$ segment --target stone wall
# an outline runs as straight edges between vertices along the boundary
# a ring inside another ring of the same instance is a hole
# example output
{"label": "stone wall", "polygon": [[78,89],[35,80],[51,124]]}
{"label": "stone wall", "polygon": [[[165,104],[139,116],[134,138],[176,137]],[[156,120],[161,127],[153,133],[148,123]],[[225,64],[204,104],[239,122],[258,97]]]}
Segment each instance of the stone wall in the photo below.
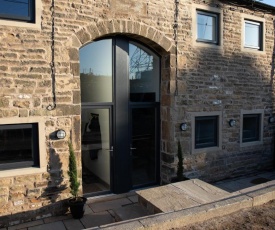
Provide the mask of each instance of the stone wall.
{"label": "stone wall", "polygon": [[[79,172],[81,176],[81,162],[80,126],[81,112],[78,50],[85,44],[106,35],[121,34],[134,38],[148,45],[160,54],[162,58],[161,71],[161,170],[160,175],[162,183],[168,183],[175,174],[177,162],[177,140],[181,142],[183,150],[185,176],[192,178],[197,177],[209,181],[213,181],[271,167],[273,162],[274,125],[268,123],[268,119],[274,112],[273,73],[274,25],[274,14],[255,11],[249,7],[231,6],[218,1],[181,0],[178,7],[178,26],[175,32],[176,4],[171,0],[143,0],[139,1],[127,0],[78,0],[74,1],[66,0],[55,1],[53,9],[52,1],[42,0],[41,29],[16,26],[0,26],[0,118],[3,124],[9,118],[29,118],[42,117],[44,121],[44,132],[46,140],[46,156],[48,168],[43,172],[32,174],[0,177],[0,227],[58,214],[67,210],[62,201],[69,197],[67,168],[68,164],[68,140],[72,141],[78,158]],[[223,46],[219,49],[194,46],[194,32],[192,28],[192,12],[194,3],[213,7],[221,10],[223,14]],[[193,153],[191,144],[192,112],[222,111],[222,148],[218,151]],[[241,51],[241,13],[257,16],[266,20],[265,52],[258,54]],[[257,109],[264,109],[264,137],[262,145],[250,147],[240,147],[240,109],[252,110]],[[68,133],[64,140],[56,140],[52,135],[60,127]],[[184,133],[178,129],[181,122],[186,122],[189,127]],[[237,127],[228,127],[228,121],[232,118],[237,119]],[[217,105],[212,104],[214,100],[222,101]],[[177,31],[177,47],[174,40]]]}

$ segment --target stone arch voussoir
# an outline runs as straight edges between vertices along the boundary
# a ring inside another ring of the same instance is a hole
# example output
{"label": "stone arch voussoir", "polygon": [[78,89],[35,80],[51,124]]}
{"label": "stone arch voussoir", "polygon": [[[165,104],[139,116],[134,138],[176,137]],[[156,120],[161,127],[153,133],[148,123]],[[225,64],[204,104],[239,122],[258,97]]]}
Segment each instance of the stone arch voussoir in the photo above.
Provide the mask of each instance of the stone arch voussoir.
{"label": "stone arch voussoir", "polygon": [[144,23],[136,21],[115,19],[111,20],[100,21],[89,25],[82,28],[78,31],[72,36],[71,43],[74,47],[79,49],[82,46],[98,38],[114,34],[118,34],[125,35],[132,37],[138,40],[145,41],[151,43],[150,45],[154,44],[166,52],[173,52],[174,44],[173,40],[165,35],[164,33],[157,29]]}

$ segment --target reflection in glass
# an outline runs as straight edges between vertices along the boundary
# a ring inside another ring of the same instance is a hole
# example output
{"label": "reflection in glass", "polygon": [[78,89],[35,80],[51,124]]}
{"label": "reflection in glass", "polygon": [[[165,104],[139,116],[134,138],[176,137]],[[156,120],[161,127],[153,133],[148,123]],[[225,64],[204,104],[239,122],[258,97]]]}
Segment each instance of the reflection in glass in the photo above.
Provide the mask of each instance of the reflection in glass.
{"label": "reflection in glass", "polygon": [[241,141],[246,142],[259,141],[260,139],[260,119],[261,115],[259,114],[247,114],[243,115],[243,140]]}
{"label": "reflection in glass", "polygon": [[130,75],[129,73],[130,85],[130,101],[135,102],[158,102],[159,100],[159,57],[151,51],[143,46],[139,44],[133,43],[129,43],[129,54],[130,64],[129,69]]}
{"label": "reflection in glass", "polygon": [[216,42],[217,39],[215,38],[217,37],[216,30],[217,25],[216,24],[216,15],[213,15],[202,12],[198,12],[197,17],[197,35],[198,40],[204,40],[214,42]]}
{"label": "reflection in glass", "polygon": [[155,129],[155,108],[137,108],[132,110],[132,170],[132,180],[133,186],[143,185],[145,184],[154,183],[156,180],[156,147],[155,140],[156,136]]}
{"label": "reflection in glass", "polygon": [[196,117],[195,120],[195,147],[196,149],[210,147],[217,146],[218,144],[218,116],[206,116],[204,117]]}
{"label": "reflection in glass", "polygon": [[23,18],[21,19],[26,18],[26,21],[31,15],[31,14],[30,10],[33,5],[32,0],[26,0],[14,1],[0,0],[0,6],[1,4],[0,11],[0,17],[5,17],[10,18],[8,17]]}
{"label": "reflection in glass", "polygon": [[82,142],[82,168],[83,190],[84,193],[89,193],[103,191],[108,191],[110,188],[110,153],[108,150],[110,146],[109,109],[102,109],[82,108],[82,120],[81,124]]}
{"label": "reflection in glass", "polygon": [[258,49],[260,48],[260,23],[246,21],[245,24],[245,46],[248,47]]}
{"label": "reflection in glass", "polygon": [[36,147],[38,143],[36,137],[33,133],[37,133],[38,127],[37,129],[37,124],[16,124],[12,125],[0,125],[0,169],[19,168],[27,167],[38,166],[38,163],[35,155],[38,154],[38,150]]}
{"label": "reflection in glass", "polygon": [[105,40],[98,41],[89,44],[80,49],[80,69],[81,91],[81,102],[112,102],[112,39],[107,39]]}

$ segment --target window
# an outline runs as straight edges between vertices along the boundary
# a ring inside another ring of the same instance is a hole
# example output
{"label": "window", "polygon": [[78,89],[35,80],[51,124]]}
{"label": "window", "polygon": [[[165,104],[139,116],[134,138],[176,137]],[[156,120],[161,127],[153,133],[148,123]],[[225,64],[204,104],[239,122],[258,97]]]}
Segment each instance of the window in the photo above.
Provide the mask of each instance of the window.
{"label": "window", "polygon": [[35,0],[0,0],[0,6],[1,4],[0,11],[0,18],[5,19],[13,20],[17,20],[27,22],[34,22],[35,20]]}
{"label": "window", "polygon": [[245,25],[244,44],[245,48],[249,48],[253,49],[262,50],[262,23],[253,21],[246,20],[244,21]]}
{"label": "window", "polygon": [[206,12],[204,11],[197,11],[197,41],[200,42],[214,43],[217,44],[219,43],[218,34],[218,28],[219,24],[218,21],[219,19],[218,14]]}
{"label": "window", "polygon": [[39,167],[39,158],[38,135],[38,123],[33,123],[31,124],[18,124],[4,125],[0,125],[0,170],[20,168],[33,167]]}
{"label": "window", "polygon": [[254,109],[256,110],[242,110],[241,112],[240,137],[240,145],[241,147],[245,147],[253,145],[259,145],[263,144],[263,128],[264,110],[258,109]]}
{"label": "window", "polygon": [[203,116],[199,117],[195,117],[195,149],[197,149],[209,147],[213,147],[218,146],[218,120],[219,120],[218,116]]}
{"label": "window", "polygon": [[248,142],[260,141],[260,135],[261,119],[261,115],[259,114],[244,114],[243,117],[242,137],[242,141],[243,143]]}

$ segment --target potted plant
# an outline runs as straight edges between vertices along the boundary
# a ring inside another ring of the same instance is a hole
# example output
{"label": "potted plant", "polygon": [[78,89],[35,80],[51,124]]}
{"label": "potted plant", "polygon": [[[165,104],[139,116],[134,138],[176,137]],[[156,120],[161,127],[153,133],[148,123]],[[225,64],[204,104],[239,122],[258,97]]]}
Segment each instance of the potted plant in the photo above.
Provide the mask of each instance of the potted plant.
{"label": "potted plant", "polygon": [[73,197],[68,200],[70,201],[68,201],[71,213],[74,219],[79,219],[83,217],[85,209],[85,204],[87,200],[87,198],[79,196],[78,195],[80,183],[78,180],[77,167],[75,155],[73,147],[71,142],[69,142],[69,170],[68,172],[70,184],[70,191]]}

